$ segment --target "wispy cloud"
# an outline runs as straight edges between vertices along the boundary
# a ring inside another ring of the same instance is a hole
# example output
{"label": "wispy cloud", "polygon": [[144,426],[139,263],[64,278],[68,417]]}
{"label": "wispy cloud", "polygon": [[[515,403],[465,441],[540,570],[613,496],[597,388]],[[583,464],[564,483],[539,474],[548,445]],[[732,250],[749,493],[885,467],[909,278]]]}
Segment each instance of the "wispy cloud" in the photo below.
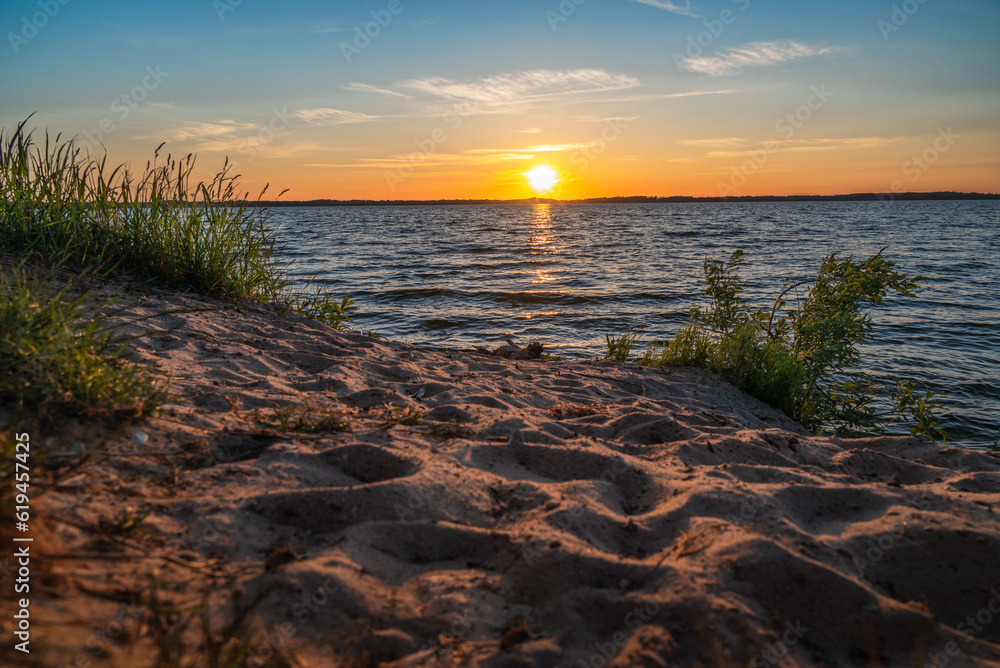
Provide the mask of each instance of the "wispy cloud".
{"label": "wispy cloud", "polygon": [[[422,167],[485,165],[509,161],[519,161],[532,159],[533,155],[506,151],[491,152],[487,153],[467,151],[459,154],[437,154],[425,161],[420,162]],[[402,161],[406,161],[410,156],[404,154],[378,158],[359,158],[356,162],[333,163],[304,163],[307,167],[330,168],[349,168],[353,170],[374,169],[390,169],[397,168]]]}
{"label": "wispy cloud", "polygon": [[410,96],[384,88],[362,83],[354,82],[342,87],[345,90],[379,94],[410,99]]}
{"label": "wispy cloud", "polygon": [[[238,133],[252,132],[259,127],[251,123],[239,123],[235,121],[226,119],[213,122],[197,122],[187,123],[167,133],[164,138],[170,141],[203,140],[234,136]],[[141,137],[141,139],[156,138],[151,136]]]}
{"label": "wispy cloud", "polygon": [[809,45],[793,41],[769,41],[751,43],[731,49],[719,55],[713,56],[700,56],[685,58],[682,64],[685,69],[713,76],[729,75],[748,67],[772,65],[794,60],[837,52],[840,47],[820,45]]}
{"label": "wispy cloud", "polygon": [[676,93],[665,93],[649,94],[627,95],[611,99],[604,99],[603,102],[615,102],[619,103],[636,102],[669,99],[694,97],[710,95],[726,95],[750,92],[753,89],[727,89],[723,90],[695,91]]}
{"label": "wispy cloud", "polygon": [[579,115],[574,117],[574,120],[583,122],[604,123],[617,121],[629,123],[637,120],[640,116],[606,116],[584,115]]}
{"label": "wispy cloud", "polygon": [[[810,152],[852,149],[868,149],[881,147],[910,137],[903,135],[894,137],[881,137],[877,136],[776,140],[770,140],[776,149],[785,152]],[[690,159],[699,159],[703,157],[718,158],[735,158],[746,157],[751,150],[761,148],[759,143],[740,138],[711,138],[699,140],[681,140],[681,144],[695,147],[716,148],[701,156],[689,156]]]}
{"label": "wispy cloud", "polygon": [[691,8],[691,2],[688,0],[685,6],[679,6],[668,0],[632,0],[636,2],[671,12],[695,18],[705,18],[693,12]]}
{"label": "wispy cloud", "polygon": [[708,146],[712,147],[738,145],[746,143],[745,139],[734,137],[722,137],[720,138],[695,139],[681,140],[680,143],[687,146]]}
{"label": "wispy cloud", "polygon": [[463,152],[464,154],[485,155],[509,155],[542,153],[547,152],[555,152],[587,148],[591,144],[583,143],[567,143],[563,144],[553,144],[539,145],[521,148],[513,148],[495,149],[491,148],[469,149]]}
{"label": "wispy cloud", "polygon": [[886,137],[870,136],[866,137],[832,138],[818,138],[811,140],[803,140],[799,142],[789,141],[786,150],[793,151],[819,151],[849,148],[859,148],[864,149],[881,147],[885,145],[909,138],[908,136]]}
{"label": "wispy cloud", "polygon": [[587,143],[566,143],[568,144],[544,145],[540,145],[519,149],[520,151],[529,152],[554,152],[581,149],[589,147],[591,145]]}
{"label": "wispy cloud", "polygon": [[545,97],[626,89],[639,86],[640,82],[633,77],[600,69],[577,69],[573,70],[535,70],[504,74],[466,83],[438,77],[407,80],[399,84],[404,87],[437,97],[488,107],[520,103]]}
{"label": "wispy cloud", "polygon": [[663,94],[655,97],[662,99],[668,99],[694,97],[709,95],[728,95],[743,92],[741,89],[726,89],[725,90],[693,91],[678,93],[673,93]]}
{"label": "wispy cloud", "polygon": [[541,128],[534,127],[528,128],[520,130],[515,130],[514,132],[522,133],[527,134],[539,134],[543,132]]}
{"label": "wispy cloud", "polygon": [[154,139],[160,141],[165,140],[169,142],[186,142],[186,150],[202,153],[234,151],[238,146],[253,146],[259,143],[259,131],[262,126],[252,123],[243,123],[228,119],[207,122],[186,122],[168,131],[158,131],[156,135],[139,136],[135,139]]}
{"label": "wispy cloud", "polygon": [[[571,98],[576,103],[588,100],[587,95],[632,89],[641,85],[639,80],[626,74],[610,72],[603,69],[581,69],[570,70],[531,70],[502,74],[471,81],[459,81],[442,77],[422,77],[396,82],[391,88],[356,82],[343,86],[344,90],[372,93],[417,100],[417,104],[423,106],[423,113],[434,116],[444,113],[459,113],[464,116],[526,110],[534,104],[559,98]],[[538,127],[513,131],[531,134],[542,132]],[[402,93],[399,89],[407,89],[410,94]],[[601,100],[608,101],[604,95]]]}
{"label": "wispy cloud", "polygon": [[309,123],[320,125],[333,125],[368,122],[376,119],[379,117],[361,113],[343,110],[328,108],[317,108],[313,109],[305,109],[294,112],[289,115],[302,119]]}
{"label": "wispy cloud", "polygon": [[[420,163],[422,167],[490,165],[498,163],[520,162],[534,158],[539,154],[551,152],[576,150],[591,147],[589,143],[571,144],[562,144],[544,145],[519,148],[481,148],[464,150],[458,153],[448,153],[436,154],[431,158]],[[396,168],[401,162],[410,159],[406,153],[375,158],[359,157],[356,161],[334,163],[324,162],[304,163],[305,167],[328,168],[349,168],[353,170]]]}

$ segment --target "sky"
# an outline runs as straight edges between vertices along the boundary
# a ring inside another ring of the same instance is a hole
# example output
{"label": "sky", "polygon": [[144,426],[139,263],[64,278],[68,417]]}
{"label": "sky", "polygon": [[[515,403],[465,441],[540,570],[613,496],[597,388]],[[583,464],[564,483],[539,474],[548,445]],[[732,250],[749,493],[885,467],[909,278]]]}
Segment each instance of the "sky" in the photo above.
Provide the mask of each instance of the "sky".
{"label": "sky", "polygon": [[7,132],[33,113],[29,127],[73,137],[86,149],[142,169],[160,144],[175,157],[195,153],[199,170],[214,174],[229,158],[248,192],[289,190],[282,199],[508,199],[544,195],[564,199],[618,196],[839,194],[857,192],[1000,191],[1000,3],[996,0],[801,0],[507,0],[500,2],[425,0],[318,1],[194,0],[147,3],[88,0],[4,0],[1,6],[0,124]]}

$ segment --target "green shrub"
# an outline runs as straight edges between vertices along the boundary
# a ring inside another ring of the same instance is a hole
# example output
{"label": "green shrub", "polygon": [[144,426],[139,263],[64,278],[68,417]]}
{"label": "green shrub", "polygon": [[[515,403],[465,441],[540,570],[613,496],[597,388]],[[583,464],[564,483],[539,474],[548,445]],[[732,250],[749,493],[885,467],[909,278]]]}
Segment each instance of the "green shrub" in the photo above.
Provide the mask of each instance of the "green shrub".
{"label": "green shrub", "polygon": [[[931,392],[920,398],[912,383],[902,383],[892,395],[892,410],[886,416],[878,413],[875,398],[886,390],[861,370],[859,348],[872,333],[871,315],[865,309],[882,304],[889,293],[910,296],[923,277],[910,278],[884,256],[884,249],[861,262],[835,253],[826,256],[816,276],[808,281],[786,282],[770,308],[751,308],[741,300],[743,285],[738,272],[743,262],[743,251],[733,252],[727,261],[705,261],[705,293],[711,300],[707,308],[694,308],[690,321],[669,342],[653,342],[639,361],[645,364],[699,366],[721,372],[740,388],[778,408],[813,432],[831,429],[844,437],[883,432],[886,425],[906,416],[916,421],[913,435],[947,437],[932,414],[939,407]],[[793,289],[809,286],[805,296],[789,309],[786,298]]]}

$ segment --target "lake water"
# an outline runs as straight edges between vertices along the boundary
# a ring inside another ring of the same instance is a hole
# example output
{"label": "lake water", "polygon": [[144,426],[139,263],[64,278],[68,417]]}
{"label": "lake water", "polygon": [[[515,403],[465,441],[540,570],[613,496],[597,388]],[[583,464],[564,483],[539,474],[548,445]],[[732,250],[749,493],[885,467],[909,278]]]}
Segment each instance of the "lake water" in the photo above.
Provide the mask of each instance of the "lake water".
{"label": "lake water", "polygon": [[611,204],[556,204],[471,206],[328,207],[276,208],[273,214],[284,256],[295,259],[298,270],[335,294],[350,294],[359,304],[358,327],[398,340],[452,347],[496,346],[508,335],[521,346],[537,339],[560,356],[604,356],[606,336],[640,326],[648,337],[670,337],[685,322],[692,306],[703,303],[703,260],[726,258],[735,248],[746,251],[747,299],[770,303],[786,276],[806,278],[814,274],[824,254],[838,250],[861,259],[886,246],[904,271],[929,278],[914,298],[895,298],[873,312],[876,342],[865,347],[863,367],[883,379],[906,377],[946,397],[945,426],[954,444],[987,447],[997,437],[1000,413],[1000,201],[897,201],[879,202]]}

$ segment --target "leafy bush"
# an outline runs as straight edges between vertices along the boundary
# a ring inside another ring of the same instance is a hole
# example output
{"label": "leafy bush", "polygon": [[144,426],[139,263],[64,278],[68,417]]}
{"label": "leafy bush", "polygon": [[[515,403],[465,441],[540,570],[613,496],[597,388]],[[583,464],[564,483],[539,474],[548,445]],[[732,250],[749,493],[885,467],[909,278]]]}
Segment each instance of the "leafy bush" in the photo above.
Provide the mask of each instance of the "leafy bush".
{"label": "leafy bush", "polygon": [[943,440],[947,441],[947,433],[938,426],[939,422],[934,414],[935,410],[942,408],[933,397],[937,396],[933,392],[927,391],[923,397],[915,393],[914,383],[906,381],[898,381],[896,390],[889,393],[893,403],[893,412],[903,416],[910,416],[914,423],[910,430],[911,434],[916,437],[922,437],[926,436],[934,440],[936,436],[940,436]]}
{"label": "leafy bush", "polygon": [[[887,423],[908,415],[917,422],[913,435],[946,437],[932,414],[939,407],[928,392],[923,398],[914,393],[913,383],[901,383],[894,393],[891,415],[879,415],[874,398],[886,390],[859,368],[859,348],[872,333],[871,315],[865,309],[882,304],[890,292],[910,297],[923,277],[910,278],[883,255],[884,249],[862,261],[834,253],[825,257],[816,276],[808,281],[786,282],[770,308],[751,308],[742,301],[743,284],[738,272],[743,262],[743,251],[734,251],[727,261],[705,261],[705,293],[712,300],[707,308],[695,308],[689,321],[670,342],[653,342],[640,361],[648,364],[701,366],[722,372],[738,387],[778,408],[813,432],[831,428],[843,437],[883,432]],[[807,294],[790,309],[786,298],[793,289],[809,285]]]}

